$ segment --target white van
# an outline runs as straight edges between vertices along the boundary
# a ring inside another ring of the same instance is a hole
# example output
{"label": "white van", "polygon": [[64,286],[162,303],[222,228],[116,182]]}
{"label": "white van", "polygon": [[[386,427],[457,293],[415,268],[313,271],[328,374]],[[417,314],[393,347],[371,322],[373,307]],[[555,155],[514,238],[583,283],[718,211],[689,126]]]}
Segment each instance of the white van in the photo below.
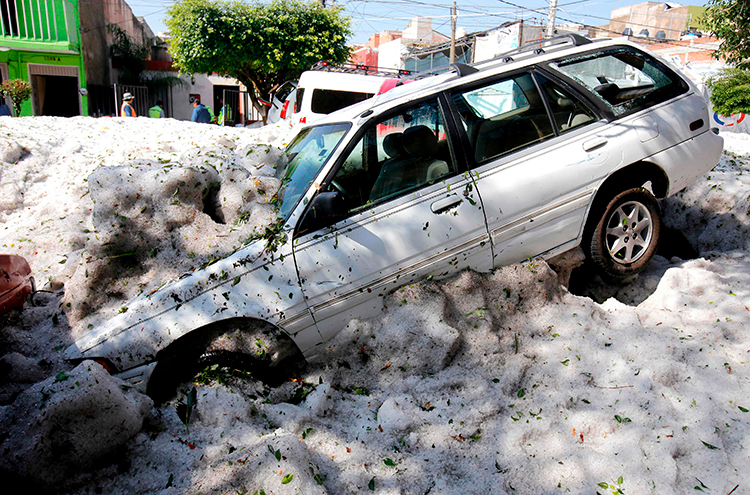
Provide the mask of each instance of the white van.
{"label": "white van", "polygon": [[373,69],[363,66],[335,65],[321,62],[313,66],[313,70],[303,72],[299,80],[296,92],[296,98],[292,120],[293,124],[308,124],[323,117],[328,114],[370,98],[377,94],[387,79],[410,74],[402,70]]}

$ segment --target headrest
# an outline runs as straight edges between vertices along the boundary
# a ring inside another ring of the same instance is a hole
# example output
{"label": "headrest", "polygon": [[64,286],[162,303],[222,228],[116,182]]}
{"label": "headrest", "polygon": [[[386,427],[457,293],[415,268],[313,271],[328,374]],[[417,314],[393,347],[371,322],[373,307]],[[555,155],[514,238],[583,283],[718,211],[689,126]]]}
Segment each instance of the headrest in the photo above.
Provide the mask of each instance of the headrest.
{"label": "headrest", "polygon": [[383,142],[383,149],[390,158],[394,158],[405,155],[405,151],[403,145],[403,137],[402,133],[392,133],[385,136]]}
{"label": "headrest", "polygon": [[436,155],[438,151],[438,145],[436,135],[426,126],[420,125],[406,129],[403,133],[403,144],[404,148],[409,155],[416,158],[423,157],[432,157]]}

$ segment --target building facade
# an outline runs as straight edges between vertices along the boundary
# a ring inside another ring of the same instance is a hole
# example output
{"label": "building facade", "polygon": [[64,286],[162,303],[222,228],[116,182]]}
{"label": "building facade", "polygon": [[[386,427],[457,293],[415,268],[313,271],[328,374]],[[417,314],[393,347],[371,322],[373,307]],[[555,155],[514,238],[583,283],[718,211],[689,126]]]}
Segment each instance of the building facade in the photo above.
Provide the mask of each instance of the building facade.
{"label": "building facade", "polygon": [[81,45],[78,0],[5,0],[0,3],[0,75],[1,79],[20,79],[30,82],[32,89],[32,98],[22,104],[21,115],[38,115],[71,116],[88,114],[88,103],[85,97],[86,80]]}
{"label": "building facade", "polygon": [[[30,82],[33,97],[22,105],[21,116],[39,115],[62,116],[115,114],[113,84],[118,83],[118,70],[112,49],[114,39],[113,26],[123,31],[136,44],[154,44],[155,37],[145,21],[136,17],[125,0],[86,0],[84,9],[80,8],[79,0],[0,0],[0,75],[3,79],[20,79]],[[102,102],[106,102],[107,111],[102,111]]]}
{"label": "building facade", "polygon": [[685,6],[672,2],[642,2],[636,4],[615,9],[611,11],[611,20],[609,25],[601,27],[603,31],[602,36],[610,37],[618,34],[622,35],[663,40],[678,40],[684,33],[697,32],[702,30],[700,19],[706,7],[694,6]]}

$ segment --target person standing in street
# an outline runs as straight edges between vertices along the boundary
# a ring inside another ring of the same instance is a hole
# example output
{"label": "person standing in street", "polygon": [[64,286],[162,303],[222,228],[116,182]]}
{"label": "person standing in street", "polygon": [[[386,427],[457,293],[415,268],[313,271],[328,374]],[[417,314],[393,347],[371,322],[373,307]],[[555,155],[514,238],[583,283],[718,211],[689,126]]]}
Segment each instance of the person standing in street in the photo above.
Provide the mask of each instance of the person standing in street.
{"label": "person standing in street", "polygon": [[122,97],[123,102],[121,107],[120,114],[121,117],[137,117],[134,107],[132,106],[132,102],[134,98],[132,94],[128,92],[125,92]]}
{"label": "person standing in street", "polygon": [[194,108],[191,119],[192,122],[203,123],[211,123],[211,117],[209,112],[207,108],[201,103],[200,99],[193,99],[193,106]]}
{"label": "person standing in street", "polygon": [[154,106],[149,109],[149,118],[165,118],[165,114],[163,108],[163,100],[157,100]]}

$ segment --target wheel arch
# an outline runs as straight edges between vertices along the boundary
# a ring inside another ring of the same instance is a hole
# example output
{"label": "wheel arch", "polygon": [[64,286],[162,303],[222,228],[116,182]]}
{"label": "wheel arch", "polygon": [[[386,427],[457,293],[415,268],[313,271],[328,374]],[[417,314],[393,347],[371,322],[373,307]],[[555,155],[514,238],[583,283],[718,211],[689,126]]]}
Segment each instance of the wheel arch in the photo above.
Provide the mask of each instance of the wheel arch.
{"label": "wheel arch", "polygon": [[[185,367],[188,374],[197,372],[201,369],[190,369],[202,354],[218,350],[249,354],[254,351],[256,357],[273,367],[288,362],[289,358],[303,360],[304,356],[296,343],[286,331],[268,321],[251,317],[232,317],[210,323],[192,330],[179,337],[158,352],[155,357],[156,366],[147,384],[147,394],[160,402],[168,395],[173,375],[181,374],[174,368]],[[256,338],[259,333],[270,337],[272,344],[254,342],[249,339]],[[165,374],[167,379],[167,389],[160,381]],[[246,332],[247,342],[240,342]]]}
{"label": "wheel arch", "polygon": [[260,329],[265,333],[271,334],[287,345],[291,346],[301,354],[301,351],[289,334],[281,328],[263,319],[244,316],[246,317],[234,317],[222,319],[194,329],[176,339],[157,353],[155,361],[167,355],[182,351],[188,351],[195,348],[203,350],[215,339],[225,333],[234,329],[241,330],[248,330],[252,328]]}
{"label": "wheel arch", "polygon": [[609,175],[598,188],[586,218],[584,226],[583,245],[587,245],[596,224],[592,219],[598,219],[598,215],[614,196],[627,189],[644,186],[650,182],[650,190],[657,199],[662,199],[667,196],[669,188],[669,180],[665,171],[657,164],[647,161],[639,161],[621,168]]}

